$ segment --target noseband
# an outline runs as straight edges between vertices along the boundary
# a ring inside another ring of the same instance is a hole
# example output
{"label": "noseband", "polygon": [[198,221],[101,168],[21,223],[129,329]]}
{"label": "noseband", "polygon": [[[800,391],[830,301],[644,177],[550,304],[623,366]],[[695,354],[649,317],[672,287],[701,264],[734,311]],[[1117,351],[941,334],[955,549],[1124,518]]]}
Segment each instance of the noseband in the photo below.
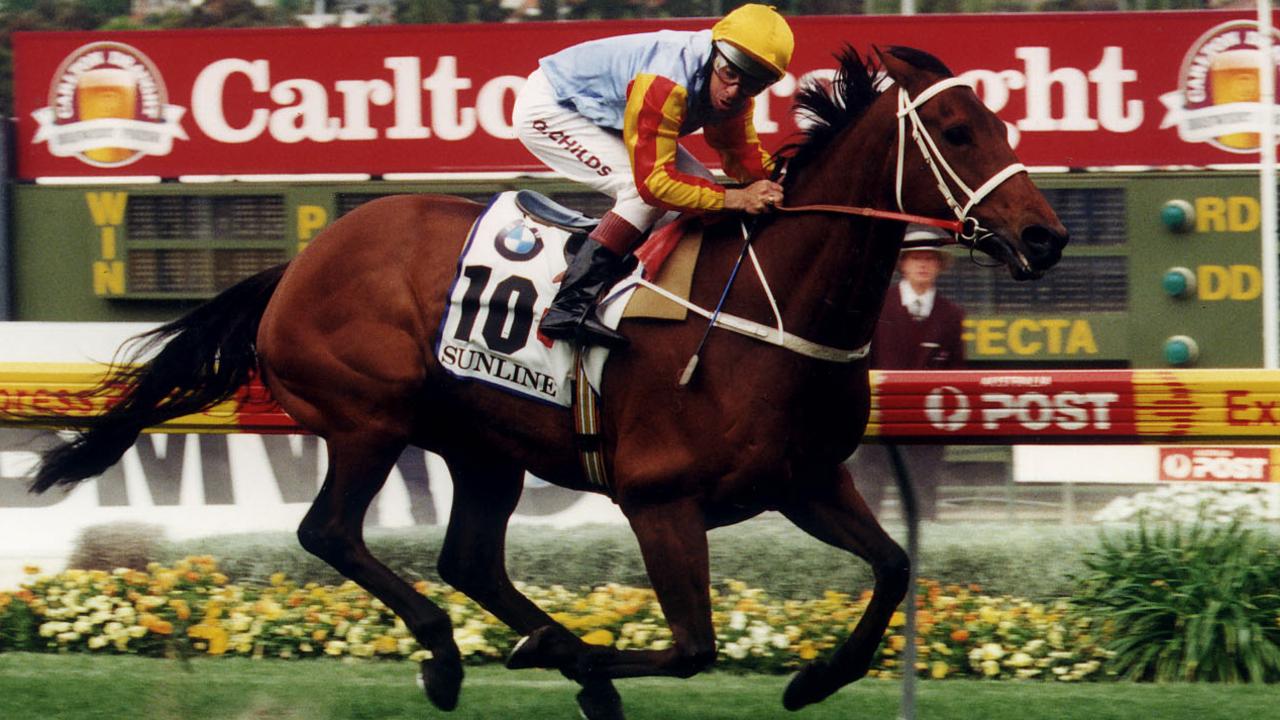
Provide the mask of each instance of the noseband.
{"label": "noseband", "polygon": [[[964,80],[952,77],[941,80],[928,87],[913,100],[905,88],[900,86],[898,92],[898,146],[895,191],[899,211],[904,211],[902,198],[907,128],[909,119],[911,136],[935,179],[937,187],[947,204],[952,210],[961,226],[957,235],[962,244],[973,247],[979,238],[990,233],[969,212],[1001,184],[1018,173],[1026,172],[1025,165],[1015,162],[996,173],[976,189],[970,189],[945,159],[933,138],[927,131],[917,111],[925,103],[943,91],[958,87],[971,88]],[[952,184],[964,195],[965,201],[962,205],[952,190]]]}

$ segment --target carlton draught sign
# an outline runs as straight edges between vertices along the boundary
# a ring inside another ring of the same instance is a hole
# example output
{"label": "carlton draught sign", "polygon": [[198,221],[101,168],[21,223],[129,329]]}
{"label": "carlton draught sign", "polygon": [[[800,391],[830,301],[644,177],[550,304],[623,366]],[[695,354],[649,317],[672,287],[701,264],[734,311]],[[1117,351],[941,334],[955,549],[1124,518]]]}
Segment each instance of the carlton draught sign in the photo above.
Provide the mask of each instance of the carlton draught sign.
{"label": "carlton draught sign", "polygon": [[[297,173],[361,173],[375,176],[399,173],[516,172],[543,169],[517,142],[510,115],[515,96],[540,57],[577,42],[618,34],[662,29],[706,29],[711,19],[668,21],[382,27],[341,30],[284,29],[95,33],[17,33],[14,38],[19,177],[27,179],[52,176],[148,175],[166,177]],[[875,46],[906,45],[934,53],[974,87],[980,98],[1004,120],[1019,155],[1030,166],[1207,165],[1245,161],[1256,151],[1258,36],[1251,19],[1243,13],[1198,11],[1043,15],[792,18],[799,46],[787,77],[756,99],[755,122],[767,145],[778,148],[798,129],[790,108],[798,86],[831,78],[836,54],[849,42],[866,54]],[[714,164],[714,155],[696,138],[690,143],[698,156]]]}

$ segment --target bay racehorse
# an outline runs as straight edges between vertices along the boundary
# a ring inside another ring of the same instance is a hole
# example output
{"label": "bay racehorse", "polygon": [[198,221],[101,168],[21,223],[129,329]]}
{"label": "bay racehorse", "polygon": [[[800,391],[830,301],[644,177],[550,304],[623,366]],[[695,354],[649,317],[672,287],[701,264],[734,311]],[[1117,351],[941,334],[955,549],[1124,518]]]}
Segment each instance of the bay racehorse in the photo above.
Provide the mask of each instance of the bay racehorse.
{"label": "bay racehorse", "polygon": [[[483,207],[459,198],[418,194],[372,201],[332,224],[291,262],[242,281],[186,316],[152,331],[143,363],[118,368],[105,385],[125,393],[112,409],[91,419],[75,439],[46,453],[33,485],[35,492],[93,477],[118,460],[145,427],[210,407],[258,376],[297,423],[327,440],[329,470],[298,532],[299,542],[391,607],[431,656],[421,666],[427,697],[441,709],[456,707],[464,673],[448,616],[370,554],[362,538],[363,515],[398,457],[409,443],[444,456],[455,487],[447,534],[438,562],[439,575],[522,635],[508,666],[554,668],[582,685],[578,705],[589,719],[623,717],[613,679],[654,675],[688,677],[715,659],[706,532],[773,509],[815,537],[861,557],[875,569],[874,596],[854,629],[830,657],[810,663],[791,680],[782,700],[790,710],[818,702],[865,674],[910,577],[908,558],[871,515],[841,463],[857,446],[869,417],[868,370],[862,354],[873,332],[903,237],[902,221],[821,212],[773,214],[755,227],[754,246],[786,331],[844,355],[844,361],[814,358],[736,334],[712,332],[692,383],[676,382],[706,327],[704,322],[624,321],[620,329],[633,342],[607,364],[601,387],[604,450],[612,475],[612,496],[630,522],[674,640],[668,649],[620,649],[586,645],[516,590],[504,569],[504,538],[526,471],[568,488],[600,492],[580,470],[570,412],[447,375],[432,352],[465,238]],[[1035,279],[1060,259],[1067,232],[1013,155],[1004,126],[939,60],[918,50],[894,48],[876,53],[893,86],[878,90],[874,64],[846,49],[833,83],[801,90],[797,110],[808,119],[806,134],[789,149],[784,182],[788,203],[876,208],[964,220],[969,244],[1002,262],[1016,279]],[[739,253],[738,223],[724,222],[706,229],[690,298],[703,307],[715,306]],[[724,301],[724,311],[772,326],[775,303],[760,278],[744,272]]]}

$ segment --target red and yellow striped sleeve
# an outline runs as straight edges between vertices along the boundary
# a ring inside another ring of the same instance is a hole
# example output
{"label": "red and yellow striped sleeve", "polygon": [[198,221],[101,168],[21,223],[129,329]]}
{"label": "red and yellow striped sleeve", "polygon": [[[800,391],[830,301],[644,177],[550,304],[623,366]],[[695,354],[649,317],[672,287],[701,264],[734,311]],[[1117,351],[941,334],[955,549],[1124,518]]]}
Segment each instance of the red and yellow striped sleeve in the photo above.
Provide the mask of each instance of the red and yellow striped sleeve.
{"label": "red and yellow striped sleeve", "polygon": [[687,96],[685,88],[664,77],[641,73],[629,85],[623,133],[632,163],[634,181],[641,196],[647,203],[664,209],[686,211],[717,211],[724,207],[724,187],[714,181],[679,171],[676,165],[679,133],[684,119]]}
{"label": "red and yellow striped sleeve", "polygon": [[708,144],[720,154],[725,172],[740,182],[748,182],[768,178],[772,169],[772,158],[761,146],[752,120],[754,107],[753,99],[741,114],[704,127],[704,135]]}

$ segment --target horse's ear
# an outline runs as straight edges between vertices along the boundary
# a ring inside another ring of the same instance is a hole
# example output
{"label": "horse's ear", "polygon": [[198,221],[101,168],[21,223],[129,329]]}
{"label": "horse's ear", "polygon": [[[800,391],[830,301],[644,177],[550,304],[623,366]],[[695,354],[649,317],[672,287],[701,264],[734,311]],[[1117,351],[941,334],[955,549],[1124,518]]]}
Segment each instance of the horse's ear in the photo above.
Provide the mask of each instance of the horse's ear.
{"label": "horse's ear", "polygon": [[913,80],[920,82],[921,71],[933,72],[945,77],[951,75],[950,70],[933,56],[915,49],[895,46],[883,50],[877,46],[872,47],[886,73],[896,84],[909,90],[916,90],[911,86]]}
{"label": "horse's ear", "polygon": [[905,79],[910,73],[910,66],[906,63],[894,56],[890,50],[883,50],[878,46],[873,45],[872,48],[878,59],[881,66],[889,77],[898,85],[905,87]]}

